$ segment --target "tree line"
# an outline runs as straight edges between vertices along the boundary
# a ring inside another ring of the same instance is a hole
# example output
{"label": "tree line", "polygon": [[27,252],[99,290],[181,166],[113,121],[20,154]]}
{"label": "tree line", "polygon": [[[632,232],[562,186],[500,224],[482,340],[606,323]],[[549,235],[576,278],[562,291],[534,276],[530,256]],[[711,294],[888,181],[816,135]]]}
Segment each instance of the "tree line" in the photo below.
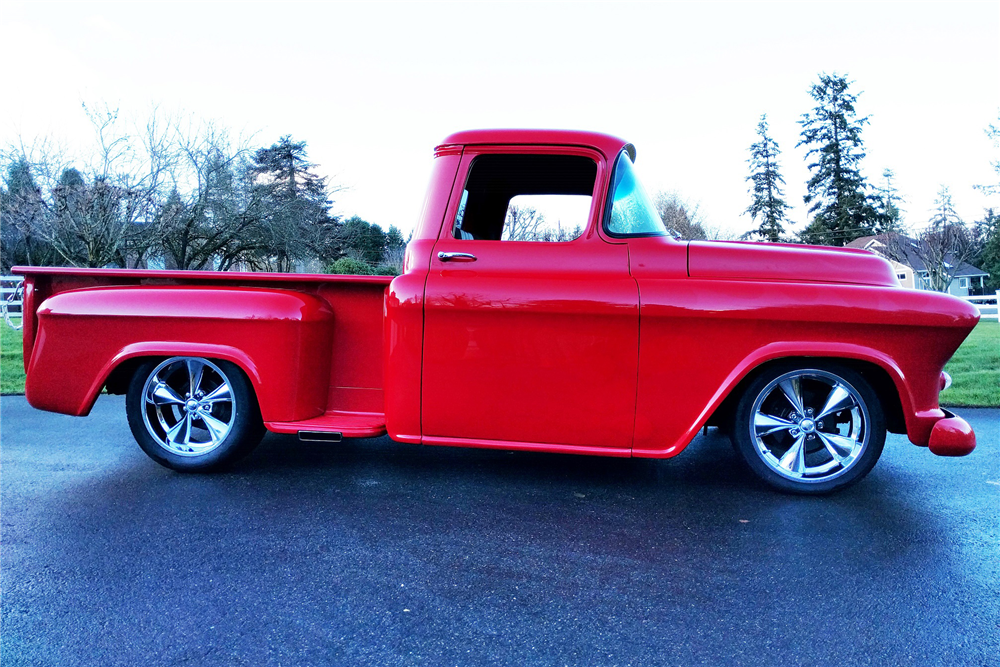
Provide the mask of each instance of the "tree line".
{"label": "tree line", "polygon": [[307,144],[285,135],[269,146],[255,147],[211,123],[192,125],[175,119],[163,121],[154,113],[144,126],[127,132],[115,111],[87,112],[93,124],[97,149],[88,160],[72,160],[47,143],[9,148],[5,155],[7,167],[1,194],[0,267],[6,273],[15,264],[201,270],[339,271],[394,274],[400,271],[405,241],[399,229],[392,227],[386,231],[355,216],[344,221],[330,211],[336,190],[308,159]]}
{"label": "tree line", "polygon": [[[406,241],[396,226],[385,231],[357,216],[342,219],[331,212],[336,188],[308,158],[307,143],[285,136],[268,146],[255,146],[212,123],[193,124],[152,114],[144,126],[127,130],[115,110],[86,111],[93,125],[96,150],[86,160],[70,159],[46,142],[9,147],[5,152],[6,172],[0,196],[0,270],[6,272],[14,264],[210,270],[324,271],[340,273],[391,274],[400,272]],[[959,265],[965,261],[988,271],[993,289],[1000,288],[1000,217],[988,209],[981,219],[968,224],[956,215],[948,188],[941,187],[932,217],[907,229],[892,170],[886,168],[878,185],[869,184],[860,167],[865,156],[862,134],[871,119],[856,112],[857,99],[846,76],[821,74],[809,90],[816,106],[801,116],[798,148],[805,148],[809,177],[804,201],[810,218],[802,231],[792,233],[780,164],[781,148],[771,136],[766,114],[757,122],[757,140],[749,147],[749,214],[755,226],[740,238],[763,241],[842,246],[858,238],[879,235],[898,256],[916,253],[929,268],[932,287],[946,289]],[[663,223],[681,238],[720,237],[720,230],[709,227],[697,209],[675,193],[660,192],[654,200]],[[518,237],[574,238],[579,230],[546,231],[542,216],[529,209],[514,211]],[[1000,128],[991,125],[987,133],[995,143],[1000,142]],[[1000,185],[979,185],[981,191],[997,194]],[[992,165],[1000,176],[1000,161]]]}
{"label": "tree line", "polygon": [[[743,236],[765,241],[841,246],[861,237],[878,236],[889,256],[897,261],[916,255],[927,268],[930,287],[945,292],[963,263],[973,264],[990,274],[991,289],[1000,289],[1000,219],[991,208],[985,211],[982,218],[969,224],[956,214],[948,187],[941,186],[931,218],[908,228],[903,224],[902,199],[894,185],[894,171],[885,168],[880,185],[871,185],[860,170],[865,154],[862,132],[870,117],[857,115],[857,99],[846,76],[822,74],[809,90],[816,107],[801,116],[799,140],[795,148],[804,147],[810,175],[804,200],[811,218],[803,231],[791,233],[780,168],[780,147],[770,135],[766,115],[761,116],[757,129],[758,140],[749,147],[749,176],[751,203],[745,211],[758,226]],[[1000,140],[1000,128],[991,125],[986,132],[995,144]],[[1000,185],[977,185],[977,189],[991,193],[1000,192]],[[992,165],[1000,177],[1000,161]]]}

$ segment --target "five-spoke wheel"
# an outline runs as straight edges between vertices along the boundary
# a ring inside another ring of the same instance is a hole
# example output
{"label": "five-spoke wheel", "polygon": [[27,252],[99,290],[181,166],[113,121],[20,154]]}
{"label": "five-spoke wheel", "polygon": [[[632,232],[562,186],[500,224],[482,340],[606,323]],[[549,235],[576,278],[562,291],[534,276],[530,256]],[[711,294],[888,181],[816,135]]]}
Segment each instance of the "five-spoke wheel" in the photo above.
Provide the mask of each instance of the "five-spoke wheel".
{"label": "five-spoke wheel", "polygon": [[192,357],[174,357],[159,362],[149,361],[138,369],[129,388],[126,404],[130,427],[139,444],[150,457],[164,465],[179,470],[203,470],[233,461],[251,450],[259,441],[263,434],[259,411],[252,388],[241,370],[229,362]]}
{"label": "five-spoke wheel", "polygon": [[737,449],[752,470],[768,483],[782,490],[804,493],[825,493],[851,484],[869,472],[881,454],[885,437],[885,421],[881,406],[873,391],[861,375],[846,367],[818,365],[811,367],[799,367],[784,364],[769,367],[750,383],[738,404],[733,438]]}

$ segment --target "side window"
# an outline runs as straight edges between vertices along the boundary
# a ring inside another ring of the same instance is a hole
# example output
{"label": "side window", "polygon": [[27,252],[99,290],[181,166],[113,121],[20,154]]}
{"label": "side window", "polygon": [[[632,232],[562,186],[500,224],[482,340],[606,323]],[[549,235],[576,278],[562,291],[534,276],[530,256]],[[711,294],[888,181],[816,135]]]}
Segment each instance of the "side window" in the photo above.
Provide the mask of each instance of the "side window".
{"label": "side window", "polygon": [[453,224],[453,237],[457,239],[513,241],[570,241],[580,236],[586,229],[596,177],[596,165],[593,160],[582,156],[548,155],[505,155],[480,155],[472,163],[457,214]]}

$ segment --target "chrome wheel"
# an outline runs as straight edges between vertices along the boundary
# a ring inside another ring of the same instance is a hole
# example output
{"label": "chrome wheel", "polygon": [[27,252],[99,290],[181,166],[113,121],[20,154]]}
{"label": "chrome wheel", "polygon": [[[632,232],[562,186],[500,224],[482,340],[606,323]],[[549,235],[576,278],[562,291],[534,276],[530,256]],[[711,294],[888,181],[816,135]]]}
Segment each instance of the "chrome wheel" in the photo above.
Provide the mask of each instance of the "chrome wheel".
{"label": "chrome wheel", "polygon": [[217,365],[205,359],[190,357],[174,357],[160,363],[148,376],[141,392],[143,421],[149,434],[159,446],[178,456],[191,457],[203,455],[219,447],[233,429],[237,413],[237,404],[231,381]]}
{"label": "chrome wheel", "polygon": [[868,407],[860,392],[843,378],[831,372],[817,369],[801,369],[782,374],[770,381],[757,395],[750,411],[752,422],[750,426],[751,440],[760,459],[768,468],[783,478],[802,484],[813,484],[830,481],[843,475],[855,466],[864,453],[871,437],[872,423]]}

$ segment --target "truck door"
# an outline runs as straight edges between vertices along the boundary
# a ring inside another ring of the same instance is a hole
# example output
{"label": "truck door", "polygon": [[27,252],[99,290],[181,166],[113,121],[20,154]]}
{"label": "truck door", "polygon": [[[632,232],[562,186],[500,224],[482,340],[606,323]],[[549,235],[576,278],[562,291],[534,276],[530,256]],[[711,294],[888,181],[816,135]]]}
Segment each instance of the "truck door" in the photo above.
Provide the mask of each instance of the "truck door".
{"label": "truck door", "polygon": [[484,446],[505,442],[596,448],[628,454],[633,436],[638,355],[638,291],[629,271],[627,245],[606,242],[595,231],[604,197],[606,164],[598,153],[584,149],[534,147],[465,150],[445,221],[432,255],[425,293],[425,327],[422,382],[422,431],[427,441],[448,444],[448,439],[475,440]]}

